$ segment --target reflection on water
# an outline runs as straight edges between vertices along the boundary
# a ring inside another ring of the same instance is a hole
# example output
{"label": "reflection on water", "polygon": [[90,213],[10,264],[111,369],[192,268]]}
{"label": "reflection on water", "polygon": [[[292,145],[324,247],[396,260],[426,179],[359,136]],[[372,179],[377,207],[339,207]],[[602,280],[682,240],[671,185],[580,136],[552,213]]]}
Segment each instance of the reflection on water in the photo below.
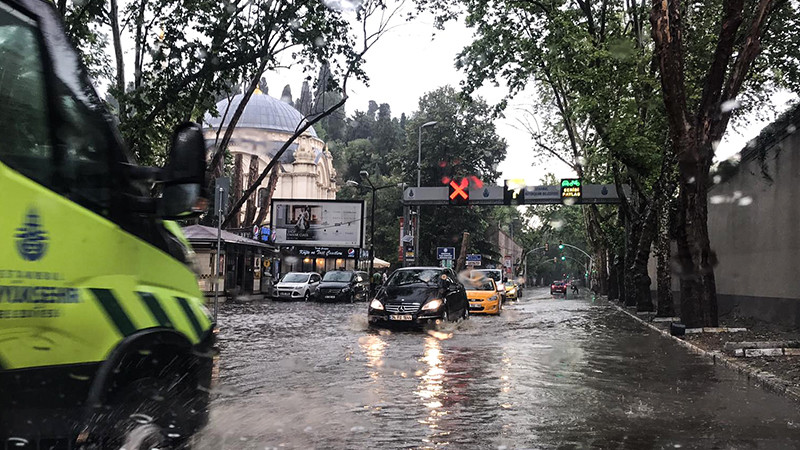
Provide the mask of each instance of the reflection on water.
{"label": "reflection on water", "polygon": [[220,348],[218,386],[214,391],[210,424],[197,441],[198,449],[331,448],[450,448],[454,449],[587,447],[604,448],[800,448],[800,414],[795,405],[687,352],[599,303],[570,300],[552,300],[544,289],[509,307],[498,317],[472,317],[467,323],[442,327],[438,332],[377,332],[365,326],[365,304],[274,303],[227,305],[220,312]]}

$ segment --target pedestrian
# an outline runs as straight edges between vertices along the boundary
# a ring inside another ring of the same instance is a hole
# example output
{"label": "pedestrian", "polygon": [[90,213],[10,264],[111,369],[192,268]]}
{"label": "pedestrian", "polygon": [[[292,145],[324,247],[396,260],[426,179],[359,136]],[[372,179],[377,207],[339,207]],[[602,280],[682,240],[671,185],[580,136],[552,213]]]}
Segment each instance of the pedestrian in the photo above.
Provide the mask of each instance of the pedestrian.
{"label": "pedestrian", "polygon": [[385,269],[382,273],[382,284],[385,284],[387,280],[387,272]]}
{"label": "pedestrian", "polygon": [[372,276],[371,281],[371,286],[372,294],[373,296],[377,294],[378,287],[380,286],[382,281],[382,277],[380,273],[376,271],[375,271]]}

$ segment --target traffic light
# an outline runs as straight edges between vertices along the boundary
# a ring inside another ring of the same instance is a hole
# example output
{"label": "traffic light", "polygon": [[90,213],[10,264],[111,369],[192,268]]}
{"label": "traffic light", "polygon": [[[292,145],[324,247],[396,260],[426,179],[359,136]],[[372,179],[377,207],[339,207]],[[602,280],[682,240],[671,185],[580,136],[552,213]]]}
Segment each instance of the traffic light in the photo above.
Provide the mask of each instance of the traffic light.
{"label": "traffic light", "polygon": [[559,250],[563,250],[564,249],[564,245],[562,241],[560,239],[559,242]]}
{"label": "traffic light", "polygon": [[545,253],[549,252],[549,243],[545,243],[544,247],[545,251]]}
{"label": "traffic light", "polygon": [[561,260],[564,261],[566,260],[566,257],[565,256],[561,256]]}
{"label": "traffic light", "polygon": [[449,188],[449,203],[456,206],[467,205],[469,204],[469,193],[468,189],[469,183],[469,178],[463,178],[457,184],[456,180],[450,180],[448,188]]}
{"label": "traffic light", "polygon": [[556,258],[558,257],[554,257],[553,260],[554,264],[556,264],[558,259]]}

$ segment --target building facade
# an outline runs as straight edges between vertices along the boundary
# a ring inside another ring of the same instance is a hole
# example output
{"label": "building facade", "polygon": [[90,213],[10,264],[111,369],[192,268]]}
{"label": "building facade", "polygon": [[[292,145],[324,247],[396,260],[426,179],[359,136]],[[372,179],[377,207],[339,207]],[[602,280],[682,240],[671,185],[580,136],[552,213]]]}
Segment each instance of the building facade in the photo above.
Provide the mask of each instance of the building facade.
{"label": "building facade", "polygon": [[[238,177],[245,182],[252,167],[260,174],[288,140],[305,121],[303,115],[292,106],[257,90],[251,97],[238,121],[229,145],[229,150],[234,159],[241,155]],[[335,199],[338,188],[331,154],[326,145],[317,135],[312,125],[290,146],[280,159],[278,180],[271,198]],[[221,116],[215,118],[208,114],[204,119],[204,132],[207,148],[214,148],[218,138],[221,139],[232,116],[243,99],[243,94],[233,96],[232,101],[222,100],[216,106]],[[269,221],[268,203],[263,214],[259,211],[262,221]],[[269,181],[268,176],[259,188],[267,190]],[[241,215],[244,220],[244,207]],[[235,180],[237,173],[231,177]]]}
{"label": "building facade", "polygon": [[[271,174],[260,184],[254,211],[249,212],[243,207],[240,213],[236,231],[247,235],[254,226],[259,230],[269,229],[271,215],[270,202],[263,199],[335,200],[338,188],[332,156],[324,141],[320,139],[312,126],[294,141],[282,155],[276,168],[277,181],[270,184]],[[255,90],[237,123],[228,147],[234,159],[234,172],[231,177],[231,192],[246,188],[248,178],[261,173],[295,132],[305,123],[305,117],[290,104]],[[340,268],[354,268],[359,251],[354,254],[345,249],[314,247],[311,241],[309,247],[281,246],[270,267],[271,274],[275,279],[290,271],[319,272]],[[229,100],[221,100],[216,106],[221,117],[212,117],[208,114],[204,119],[204,132],[207,148],[214,148],[217,142],[222,139],[231,118],[244,98],[240,93]]]}

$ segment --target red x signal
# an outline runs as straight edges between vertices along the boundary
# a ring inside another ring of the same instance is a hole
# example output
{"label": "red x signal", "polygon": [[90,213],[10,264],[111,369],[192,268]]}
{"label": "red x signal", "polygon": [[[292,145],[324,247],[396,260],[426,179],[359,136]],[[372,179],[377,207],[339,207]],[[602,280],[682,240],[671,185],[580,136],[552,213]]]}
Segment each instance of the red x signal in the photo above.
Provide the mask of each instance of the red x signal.
{"label": "red x signal", "polygon": [[466,179],[462,179],[460,184],[458,184],[454,181],[450,181],[450,186],[453,188],[449,198],[454,201],[458,195],[465,200],[468,200],[468,194],[464,190],[469,184],[469,180],[465,178]]}

